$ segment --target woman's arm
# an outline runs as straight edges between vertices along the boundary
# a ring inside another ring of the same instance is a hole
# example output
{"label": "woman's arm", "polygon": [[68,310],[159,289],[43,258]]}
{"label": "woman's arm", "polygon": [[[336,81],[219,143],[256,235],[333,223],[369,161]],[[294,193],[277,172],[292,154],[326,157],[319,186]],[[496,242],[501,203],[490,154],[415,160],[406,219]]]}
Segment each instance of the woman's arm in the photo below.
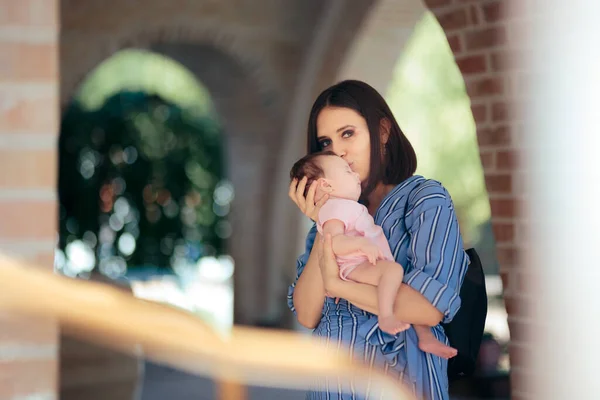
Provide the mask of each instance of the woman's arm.
{"label": "woman's arm", "polygon": [[[460,290],[469,262],[468,257],[465,253],[459,226],[450,195],[442,185],[434,181],[427,181],[414,195],[406,206],[409,211],[404,213],[405,222],[409,235],[407,257],[411,263],[411,267],[404,277],[404,281],[412,290],[403,285],[399,291],[397,298],[395,312],[399,319],[412,323],[422,323],[427,319],[426,325],[439,322],[448,323],[453,319],[461,305]],[[325,289],[333,295],[345,298],[366,310],[373,312],[377,310],[376,289],[349,282],[336,282],[328,271],[326,280],[324,275]],[[333,287],[328,287],[333,281]]]}
{"label": "woman's arm", "polygon": [[[351,281],[344,281],[339,278],[338,266],[336,262],[331,243],[331,237],[327,234],[324,245],[317,239],[315,245],[320,244],[319,258],[316,263],[321,270],[320,279],[325,290],[332,296],[346,299],[357,307],[374,314],[378,314],[378,303],[377,288],[371,285],[358,283]],[[403,284],[397,294],[394,309],[396,317],[401,320],[412,324],[432,326],[438,325],[442,318],[442,313],[435,307],[421,294],[409,286]]]}
{"label": "woman's arm", "polygon": [[458,311],[461,305],[460,290],[469,262],[468,257],[465,253],[463,243],[454,209],[448,195],[442,204],[438,204],[431,199],[424,201],[421,207],[417,207],[414,220],[410,226],[411,237],[408,249],[408,257],[411,261],[412,268],[404,277],[404,282],[420,293],[435,307],[443,314],[442,323],[449,323]]}
{"label": "woman's arm", "polygon": [[[431,326],[435,326],[439,324],[443,316],[441,312],[435,307],[422,295],[414,289],[403,283],[396,297],[394,311],[395,316],[400,320],[411,324]],[[343,298],[360,308],[373,314],[378,314],[378,301],[377,288],[371,285],[358,283],[350,281],[340,281],[334,285],[335,289],[331,290],[327,289],[332,296]]]}
{"label": "woman's arm", "polygon": [[293,296],[293,303],[296,313],[298,321],[302,326],[312,329],[316,327],[321,318],[325,296],[325,290],[322,277],[319,268],[319,262],[318,255],[322,247],[321,235],[317,234],[309,257],[304,269],[300,275],[294,289]]}

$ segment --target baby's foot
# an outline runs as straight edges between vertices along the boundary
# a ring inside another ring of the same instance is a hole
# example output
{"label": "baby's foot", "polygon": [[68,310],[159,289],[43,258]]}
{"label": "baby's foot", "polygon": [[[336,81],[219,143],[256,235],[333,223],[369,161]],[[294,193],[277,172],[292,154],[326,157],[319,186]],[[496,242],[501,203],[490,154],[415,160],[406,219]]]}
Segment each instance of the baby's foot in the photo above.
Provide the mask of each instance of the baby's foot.
{"label": "baby's foot", "polygon": [[455,357],[457,354],[457,350],[451,347],[444,344],[431,335],[431,337],[419,338],[419,347],[423,352],[430,353],[445,359],[449,359]]}
{"label": "baby's foot", "polygon": [[394,335],[405,330],[411,326],[409,324],[398,320],[394,315],[390,316],[381,316],[378,318],[379,328],[383,331],[388,333]]}

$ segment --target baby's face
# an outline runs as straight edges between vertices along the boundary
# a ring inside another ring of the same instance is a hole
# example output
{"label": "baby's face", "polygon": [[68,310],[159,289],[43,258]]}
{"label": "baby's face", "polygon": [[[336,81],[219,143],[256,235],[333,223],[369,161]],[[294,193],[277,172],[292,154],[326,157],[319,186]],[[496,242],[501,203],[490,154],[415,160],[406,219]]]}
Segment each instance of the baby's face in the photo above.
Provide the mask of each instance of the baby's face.
{"label": "baby's face", "polygon": [[334,156],[324,156],[320,161],[325,176],[324,177],[331,187],[330,195],[335,197],[353,200],[358,200],[361,193],[361,184],[359,174],[352,171],[348,163],[340,157]]}

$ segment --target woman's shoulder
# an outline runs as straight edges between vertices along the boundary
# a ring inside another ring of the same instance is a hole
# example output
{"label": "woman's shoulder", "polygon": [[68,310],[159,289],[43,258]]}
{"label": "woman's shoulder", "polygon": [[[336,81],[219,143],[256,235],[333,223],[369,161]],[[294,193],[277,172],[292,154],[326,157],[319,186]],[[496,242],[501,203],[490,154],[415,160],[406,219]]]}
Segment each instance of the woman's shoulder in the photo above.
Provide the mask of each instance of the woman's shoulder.
{"label": "woman's shoulder", "polygon": [[401,183],[394,187],[382,202],[381,208],[388,211],[392,211],[406,207],[413,208],[420,205],[433,206],[437,204],[445,204],[450,198],[448,193],[444,186],[438,181],[418,175],[414,175]]}
{"label": "woman's shoulder", "polygon": [[420,177],[421,178],[412,188],[408,198],[408,204],[411,205],[416,206],[420,204],[425,203],[432,205],[437,204],[445,204],[451,198],[447,190],[442,184],[441,182],[431,179]]}
{"label": "woman's shoulder", "polygon": [[441,182],[431,179],[422,178],[413,188],[406,202],[405,216],[407,220],[407,224],[410,225],[422,215],[433,210],[449,211],[450,213],[454,213],[454,206],[449,193]]}

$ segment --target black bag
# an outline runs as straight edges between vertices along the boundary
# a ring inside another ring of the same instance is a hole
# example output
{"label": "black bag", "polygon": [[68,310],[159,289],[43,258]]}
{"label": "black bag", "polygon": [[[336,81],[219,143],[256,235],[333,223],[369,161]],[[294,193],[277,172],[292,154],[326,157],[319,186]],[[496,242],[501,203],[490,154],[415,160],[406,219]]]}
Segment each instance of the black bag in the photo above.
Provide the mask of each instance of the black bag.
{"label": "black bag", "polygon": [[451,322],[442,326],[449,340],[451,346],[458,350],[458,355],[448,361],[448,376],[449,382],[465,376],[471,376],[475,369],[478,355],[484,331],[488,305],[484,274],[480,259],[474,248],[465,250],[471,261],[460,289],[461,307]]}

